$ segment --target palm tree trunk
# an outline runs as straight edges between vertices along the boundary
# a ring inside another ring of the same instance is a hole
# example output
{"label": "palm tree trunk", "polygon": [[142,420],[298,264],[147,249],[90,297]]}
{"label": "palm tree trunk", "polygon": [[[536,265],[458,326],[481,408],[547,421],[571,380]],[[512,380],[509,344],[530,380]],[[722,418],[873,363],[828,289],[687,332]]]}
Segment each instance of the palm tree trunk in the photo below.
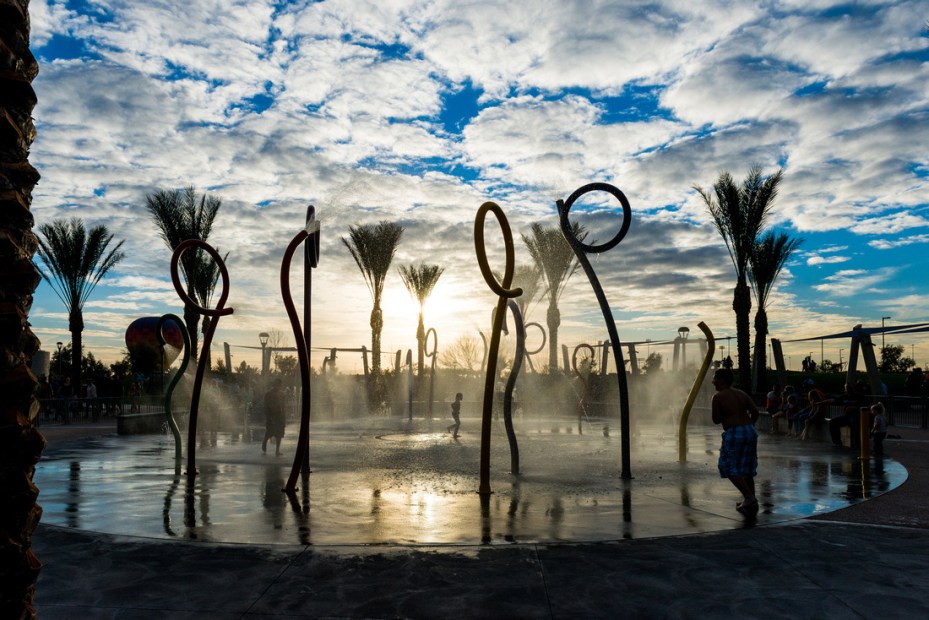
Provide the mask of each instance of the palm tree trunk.
{"label": "palm tree trunk", "polygon": [[33,217],[30,211],[33,190],[40,176],[28,161],[29,149],[35,137],[35,128],[31,115],[37,99],[31,85],[38,72],[38,65],[28,48],[29,36],[28,0],[3,4],[0,15],[4,27],[0,29],[0,93],[0,189],[0,228],[5,234],[0,237],[0,314],[0,339],[4,344],[4,363],[0,375],[6,422],[0,438],[0,504],[4,516],[0,524],[0,553],[3,575],[0,585],[0,607],[4,618],[35,618],[34,600],[36,580],[42,565],[31,549],[32,535],[39,522],[41,510],[36,503],[38,491],[31,481],[46,441],[33,425],[39,410],[35,395],[38,383],[28,366],[40,343],[31,330],[28,320],[29,309],[40,278],[33,263],[36,241],[32,233]]}
{"label": "palm tree trunk", "polygon": [[750,337],[750,313],[752,304],[750,290],[743,277],[735,287],[732,307],[736,315],[738,366],[739,377],[738,382],[743,389],[747,389],[750,385],[751,372]]}
{"label": "palm tree trunk", "polygon": [[72,387],[75,397],[79,398],[83,396],[80,391],[81,387],[82,337],[82,333],[84,326],[81,309],[74,309],[69,316],[69,330],[71,334],[72,341],[71,356],[71,377]]}
{"label": "palm tree trunk", "polygon": [[381,333],[383,325],[382,311],[376,302],[372,310],[370,318],[370,324],[372,332],[372,374],[376,376],[380,375],[381,367],[380,361],[381,349]]}
{"label": "palm tree trunk", "polygon": [[[205,338],[210,325],[211,317],[205,315],[202,320],[201,328]],[[211,372],[211,354],[209,348],[203,352],[203,354],[206,360],[206,372],[209,373]]]}
{"label": "palm tree trunk", "polygon": [[759,307],[756,312],[754,320],[755,336],[753,363],[754,372],[752,386],[753,393],[767,393],[766,349],[766,338],[768,323],[765,308]]}
{"label": "palm tree trunk", "polygon": [[[192,362],[196,363],[199,355],[198,346],[198,327],[200,316],[193,306],[185,304],[184,309],[184,319],[191,342],[191,354]],[[193,298],[191,291],[187,293]]]}
{"label": "palm tree trunk", "polygon": [[549,332],[549,369],[550,373],[554,373],[558,371],[558,329],[560,325],[560,312],[553,299],[549,305],[547,313],[547,324]]}
{"label": "palm tree trunk", "polygon": [[424,355],[425,337],[424,320],[422,311],[420,311],[417,332],[416,337],[417,335],[418,363],[418,377],[422,378],[424,370]]}

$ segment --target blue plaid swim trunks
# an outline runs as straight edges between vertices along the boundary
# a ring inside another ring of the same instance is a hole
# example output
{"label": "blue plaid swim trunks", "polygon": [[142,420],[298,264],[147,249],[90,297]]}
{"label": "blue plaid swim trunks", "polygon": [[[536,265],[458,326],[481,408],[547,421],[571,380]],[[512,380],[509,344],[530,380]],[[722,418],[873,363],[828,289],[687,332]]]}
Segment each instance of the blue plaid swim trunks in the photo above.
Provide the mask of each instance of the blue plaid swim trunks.
{"label": "blue plaid swim trunks", "polygon": [[745,476],[754,477],[757,473],[757,441],[758,435],[754,425],[743,425],[729,428],[723,431],[718,464],[719,473],[722,478],[728,478],[734,476]]}

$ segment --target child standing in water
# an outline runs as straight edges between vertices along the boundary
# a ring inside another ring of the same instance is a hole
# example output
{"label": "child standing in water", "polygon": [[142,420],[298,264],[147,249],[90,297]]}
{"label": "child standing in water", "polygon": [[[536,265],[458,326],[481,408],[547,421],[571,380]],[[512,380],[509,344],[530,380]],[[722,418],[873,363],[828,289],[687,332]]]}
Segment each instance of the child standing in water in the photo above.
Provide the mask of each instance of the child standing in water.
{"label": "child standing in water", "polygon": [[883,457],[883,442],[887,435],[887,419],[883,404],[879,402],[871,406],[870,411],[873,417],[873,425],[870,434],[873,441],[873,453],[875,457]]}
{"label": "child standing in water", "polygon": [[461,392],[456,393],[455,401],[451,404],[451,411],[454,423],[447,428],[447,432],[451,432],[454,428],[453,437],[457,439],[460,426],[460,415],[461,401],[463,397]]}

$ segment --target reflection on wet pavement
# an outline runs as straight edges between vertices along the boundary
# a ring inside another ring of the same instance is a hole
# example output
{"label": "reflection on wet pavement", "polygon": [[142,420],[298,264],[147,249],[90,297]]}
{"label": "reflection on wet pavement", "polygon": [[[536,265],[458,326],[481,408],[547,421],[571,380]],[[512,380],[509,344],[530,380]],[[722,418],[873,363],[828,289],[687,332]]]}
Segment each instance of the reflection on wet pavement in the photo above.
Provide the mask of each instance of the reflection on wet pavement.
{"label": "reflection on wet pavement", "polygon": [[[220,434],[216,445],[198,450],[199,475],[192,481],[174,474],[174,448],[169,436],[112,436],[61,443],[48,448],[35,473],[45,523],[114,534],[222,542],[309,544],[497,544],[567,541],[577,542],[657,537],[740,528],[750,525],[734,508],[739,493],[715,471],[720,429],[698,427],[689,433],[688,463],[677,463],[676,430],[654,427],[640,428],[633,440],[632,481],[620,479],[620,442],[618,436],[570,433],[571,424],[520,421],[521,476],[510,476],[508,447],[501,423],[493,432],[491,483],[494,493],[482,501],[478,488],[479,435],[476,420],[464,420],[462,436],[457,440],[443,433],[444,421],[371,418],[349,424],[314,424],[311,429],[310,458],[312,473],[303,479],[295,497],[282,493],[294,448],[294,434],[284,440],[282,457],[262,454],[258,440]],[[772,524],[835,510],[893,489],[907,479],[904,468],[890,458],[860,464],[853,454],[825,444],[761,435],[757,489],[762,508],[757,524]]]}

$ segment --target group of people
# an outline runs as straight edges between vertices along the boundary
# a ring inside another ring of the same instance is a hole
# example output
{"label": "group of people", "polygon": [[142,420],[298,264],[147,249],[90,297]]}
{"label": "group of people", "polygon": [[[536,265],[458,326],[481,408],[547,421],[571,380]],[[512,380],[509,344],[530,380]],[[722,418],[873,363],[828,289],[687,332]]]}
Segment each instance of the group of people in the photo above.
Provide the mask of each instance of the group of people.
{"label": "group of people", "polygon": [[[730,369],[720,368],[714,375],[712,381],[716,391],[711,402],[712,421],[724,428],[718,461],[719,476],[728,479],[742,493],[742,500],[736,504],[736,509],[751,518],[758,513],[759,505],[755,493],[754,477],[757,473],[757,432],[755,426],[761,412],[748,394],[733,387],[734,376]],[[854,449],[860,442],[860,435],[857,431],[861,415],[870,415],[870,436],[873,442],[873,455],[883,457],[883,441],[887,434],[887,420],[882,403],[878,402],[868,407],[861,407],[866,392],[859,386],[847,384],[842,395],[830,399],[809,380],[804,386],[809,389],[802,403],[799,395],[788,385],[782,393],[777,384],[767,396],[766,408],[772,413],[771,431],[776,433],[779,420],[786,419],[790,433],[805,439],[812,424],[825,417],[828,404],[839,403],[842,407],[843,414],[829,419],[830,434],[834,445],[842,447],[841,430],[844,425],[851,428],[851,444]]]}
{"label": "group of people", "polygon": [[786,422],[787,435],[807,439],[813,425],[827,418],[827,410],[830,405],[838,405],[843,413],[828,419],[830,437],[835,447],[843,447],[842,438],[842,427],[850,427],[850,448],[860,449],[860,415],[870,415],[868,424],[870,435],[874,443],[874,456],[883,456],[883,440],[886,435],[886,419],[883,403],[877,402],[868,407],[862,406],[868,395],[867,385],[862,382],[855,384],[846,384],[842,394],[828,399],[823,391],[816,386],[812,379],[808,379],[804,384],[806,395],[801,395],[791,386],[785,386],[782,392],[779,385],[774,385],[767,395],[765,407],[771,417],[770,431],[775,434],[779,432],[779,424],[782,419]]}

